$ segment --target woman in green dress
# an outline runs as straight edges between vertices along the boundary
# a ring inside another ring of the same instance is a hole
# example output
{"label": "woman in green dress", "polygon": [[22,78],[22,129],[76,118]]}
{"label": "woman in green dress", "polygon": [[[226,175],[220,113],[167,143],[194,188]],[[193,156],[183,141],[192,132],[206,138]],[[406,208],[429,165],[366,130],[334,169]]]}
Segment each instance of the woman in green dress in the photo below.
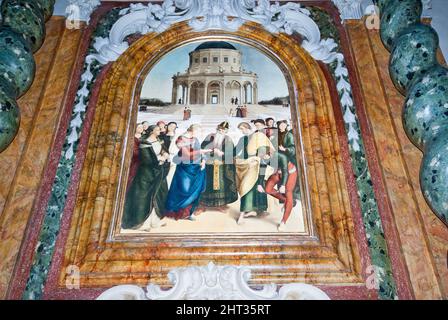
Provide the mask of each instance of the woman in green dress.
{"label": "woman in green dress", "polygon": [[132,182],[126,196],[124,211],[122,221],[122,228],[127,229],[139,229],[150,215],[154,208],[157,215],[161,217],[165,208],[166,196],[168,192],[166,177],[170,166],[169,161],[170,158],[162,140],[159,139],[160,133],[160,127],[152,125],[148,127],[146,134],[142,139],[139,148],[139,160],[140,164],[135,177]]}

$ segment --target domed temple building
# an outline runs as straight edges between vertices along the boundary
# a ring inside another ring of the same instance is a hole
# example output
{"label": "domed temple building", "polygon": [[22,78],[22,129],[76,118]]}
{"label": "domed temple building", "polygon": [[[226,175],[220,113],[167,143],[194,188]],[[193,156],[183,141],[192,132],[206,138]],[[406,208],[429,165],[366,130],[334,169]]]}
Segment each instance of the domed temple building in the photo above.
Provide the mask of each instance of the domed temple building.
{"label": "domed temple building", "polygon": [[205,104],[218,105],[231,104],[232,100],[235,99],[242,104],[257,104],[257,75],[252,72],[244,70],[242,63],[242,53],[231,44],[223,41],[211,41],[200,44],[194,51],[190,53],[189,67],[186,73],[173,75],[173,95],[172,104],[204,105]]}
{"label": "domed temple building", "polygon": [[[231,316],[250,313],[260,318],[305,317],[301,303],[277,304],[276,300],[442,300],[440,314],[447,316],[448,271],[448,0],[0,0],[0,300],[153,300],[144,316],[194,314],[207,319],[220,312]],[[202,304],[159,304],[161,300],[202,300]],[[388,317],[388,310],[364,308],[380,317]],[[207,300],[239,300],[238,304],[227,303],[208,305]],[[436,304],[424,309],[427,315],[437,315]],[[121,308],[124,317],[131,317],[132,308]],[[339,315],[354,314],[345,304]],[[316,304],[309,318],[317,316],[321,311]],[[263,300],[263,304],[246,303],[242,300]],[[11,314],[28,309],[15,306]],[[398,312],[412,310],[410,303]]]}

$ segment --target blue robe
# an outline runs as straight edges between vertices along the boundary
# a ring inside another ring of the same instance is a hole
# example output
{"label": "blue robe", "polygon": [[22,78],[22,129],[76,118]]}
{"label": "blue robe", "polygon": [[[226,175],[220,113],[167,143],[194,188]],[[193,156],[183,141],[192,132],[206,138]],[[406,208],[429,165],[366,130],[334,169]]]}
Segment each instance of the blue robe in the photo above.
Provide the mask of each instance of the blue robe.
{"label": "blue robe", "polygon": [[[206,186],[206,175],[205,170],[201,170],[201,166],[198,164],[188,164],[182,163],[177,165],[176,169],[167,198],[166,209],[168,213],[173,212],[178,212],[182,209],[184,209],[192,205],[189,214],[191,215],[197,207],[199,203],[199,199]],[[178,217],[182,219],[186,217]]]}
{"label": "blue robe", "polygon": [[197,139],[187,139],[184,137],[180,137],[176,144],[181,147],[178,155],[173,161],[177,164],[175,173],[167,196],[166,209],[165,215],[176,219],[185,219],[192,215],[199,203],[199,200],[206,187],[206,171],[201,169],[200,145]]}

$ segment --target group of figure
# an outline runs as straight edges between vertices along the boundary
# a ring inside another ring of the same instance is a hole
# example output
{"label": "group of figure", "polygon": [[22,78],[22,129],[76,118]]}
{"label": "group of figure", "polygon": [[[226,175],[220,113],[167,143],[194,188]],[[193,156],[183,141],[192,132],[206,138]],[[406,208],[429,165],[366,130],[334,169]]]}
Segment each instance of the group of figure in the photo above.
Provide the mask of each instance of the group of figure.
{"label": "group of figure", "polygon": [[173,122],[166,124],[160,121],[156,125],[138,124],[135,138],[134,151],[122,221],[122,227],[126,229],[139,229],[150,216],[150,227],[159,227],[163,225],[163,218],[184,219],[195,220],[195,216],[208,209],[226,212],[229,205],[240,199],[240,213],[237,223],[242,225],[246,218],[268,214],[268,195],[275,197],[282,204],[283,216],[278,226],[278,231],[283,231],[286,223],[298,198],[296,150],[292,131],[288,129],[288,122],[284,120],[280,121],[274,127],[274,119],[270,118],[265,120],[259,119],[248,122],[241,122],[238,127],[242,134],[236,146],[228,135],[229,123],[224,121],[217,126],[216,132],[210,134],[200,143],[201,127],[198,123],[191,125],[186,132],[176,137],[177,124]]}
{"label": "group of figure", "polygon": [[[276,126],[273,118],[252,120],[255,130],[246,122],[239,123],[238,128],[243,134],[236,147],[236,157],[235,162],[238,190],[241,198],[239,224],[245,218],[257,216],[266,212],[268,207],[267,200],[268,195],[278,199],[283,206],[283,216],[278,227],[278,231],[283,231],[292,211],[300,197],[300,189],[297,181],[298,177],[296,151],[293,133],[289,128],[288,121],[284,120],[277,121]],[[273,169],[268,173],[268,168]]]}
{"label": "group of figure", "polygon": [[248,105],[238,105],[235,110],[232,107],[230,110],[229,115],[232,117],[246,118],[248,113],[247,106]]}
{"label": "group of figure", "polygon": [[185,106],[184,108],[183,115],[183,120],[186,121],[190,119],[191,117],[191,108],[189,106]]}

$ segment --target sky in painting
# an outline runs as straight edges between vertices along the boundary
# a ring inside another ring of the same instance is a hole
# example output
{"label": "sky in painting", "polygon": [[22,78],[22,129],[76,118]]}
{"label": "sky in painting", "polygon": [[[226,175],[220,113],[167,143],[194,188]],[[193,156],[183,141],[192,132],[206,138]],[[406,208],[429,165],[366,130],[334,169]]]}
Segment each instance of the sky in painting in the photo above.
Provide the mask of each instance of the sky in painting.
{"label": "sky in painting", "polygon": [[[178,72],[183,73],[188,69],[189,59],[189,53],[195,49],[201,43],[194,43],[180,47],[165,55],[152,69],[144,82],[141,95],[142,98],[157,98],[167,102],[171,102],[172,86],[172,76]],[[243,53],[243,69],[257,73],[259,78],[258,83],[258,93],[259,101],[271,99],[277,97],[284,97],[288,95],[288,89],[285,77],[277,65],[268,57],[256,49],[248,46],[228,41]]]}

